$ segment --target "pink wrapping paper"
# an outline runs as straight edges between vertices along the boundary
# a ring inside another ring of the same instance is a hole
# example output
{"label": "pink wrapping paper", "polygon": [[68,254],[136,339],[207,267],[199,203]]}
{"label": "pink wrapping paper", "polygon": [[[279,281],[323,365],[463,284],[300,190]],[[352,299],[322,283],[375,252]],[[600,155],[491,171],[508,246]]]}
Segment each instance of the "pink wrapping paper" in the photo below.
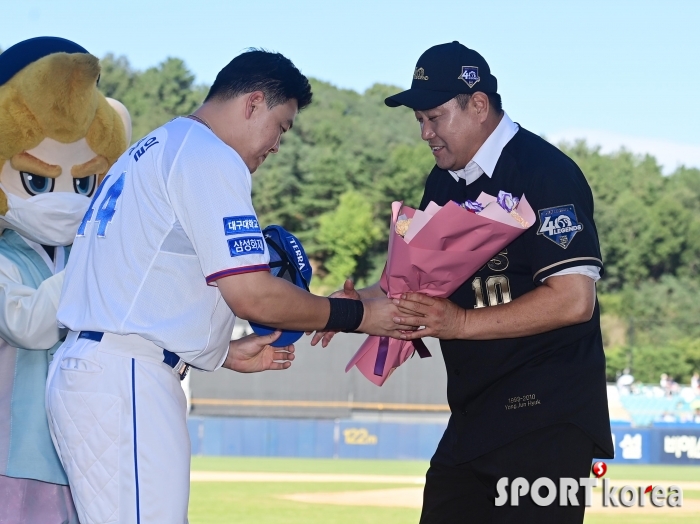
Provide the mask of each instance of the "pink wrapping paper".
{"label": "pink wrapping paper", "polygon": [[[496,209],[490,209],[490,218],[471,213],[451,201],[435,213],[432,217],[408,243],[395,232],[395,223],[401,213],[411,219],[417,210],[402,206],[402,202],[393,202],[392,207],[392,217],[387,261],[380,285],[392,299],[406,292],[415,291],[431,296],[446,297],[450,295],[501,250],[526,231],[506,212],[499,214]],[[346,373],[355,365],[365,377],[380,387],[395,369],[411,357],[416,349],[413,342],[375,336],[369,336],[346,366]],[[531,226],[535,221],[535,214],[523,194],[517,212]],[[495,201],[495,197],[482,193],[478,201],[485,203]],[[382,367],[381,361],[385,353],[386,359]],[[495,203],[485,209],[496,207]]]}

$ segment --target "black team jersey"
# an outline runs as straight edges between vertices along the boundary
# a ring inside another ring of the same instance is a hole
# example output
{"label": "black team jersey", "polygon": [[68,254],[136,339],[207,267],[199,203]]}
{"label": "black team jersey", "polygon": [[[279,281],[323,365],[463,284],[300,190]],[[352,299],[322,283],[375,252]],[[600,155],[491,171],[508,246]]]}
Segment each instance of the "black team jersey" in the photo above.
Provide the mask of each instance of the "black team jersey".
{"label": "black team jersey", "polygon": [[[573,423],[590,436],[596,447],[595,456],[611,459],[613,452],[606,394],[605,363],[600,326],[599,307],[596,301],[594,314],[588,322],[527,337],[491,340],[442,340],[441,344],[448,375],[448,400],[452,414],[434,460],[452,464],[466,462],[497,448],[529,432],[558,423]],[[524,193],[536,214],[537,222],[461,286],[449,299],[466,310],[507,303],[535,289],[543,278],[567,268],[589,265],[603,268],[593,213],[593,196],[579,167],[561,151],[533,133],[521,128],[503,149],[491,178],[484,174],[469,186],[463,180],[455,181],[448,171],[435,167],[429,175],[420,208],[424,210],[431,200],[442,206],[450,201],[476,200],[482,191],[497,197],[500,189],[519,197]]]}

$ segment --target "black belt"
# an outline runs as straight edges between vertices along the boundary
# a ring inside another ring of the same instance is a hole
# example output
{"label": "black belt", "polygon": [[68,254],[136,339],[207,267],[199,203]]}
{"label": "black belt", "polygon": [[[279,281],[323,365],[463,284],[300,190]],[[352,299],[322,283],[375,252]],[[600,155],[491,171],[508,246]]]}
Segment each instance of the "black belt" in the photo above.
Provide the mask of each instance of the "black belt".
{"label": "black belt", "polygon": [[[178,355],[170,351],[163,349],[163,356],[164,354],[163,362],[175,370],[181,359]],[[78,336],[79,339],[87,339],[98,342],[102,340],[104,333],[95,331],[81,331]],[[190,368],[190,364],[185,364],[185,365],[180,372],[180,380],[184,380]]]}

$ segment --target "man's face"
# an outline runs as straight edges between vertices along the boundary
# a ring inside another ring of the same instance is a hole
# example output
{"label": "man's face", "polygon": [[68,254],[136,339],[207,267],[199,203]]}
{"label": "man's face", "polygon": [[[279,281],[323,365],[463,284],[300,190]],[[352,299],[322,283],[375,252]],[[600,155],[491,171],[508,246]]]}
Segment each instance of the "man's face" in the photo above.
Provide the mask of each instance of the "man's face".
{"label": "man's face", "polygon": [[438,167],[447,170],[458,170],[464,168],[473,157],[483,142],[477,111],[470,102],[463,111],[454,98],[446,103],[435,108],[423,111],[414,111],[421,128],[421,138],[427,142],[431,149]]}
{"label": "man's face", "polygon": [[254,173],[270,153],[277,153],[280,145],[281,136],[291,128],[297,113],[298,105],[296,99],[290,99],[286,103],[276,105],[270,110],[264,102],[256,106],[251,116],[251,120],[248,129],[249,133],[246,140],[245,152],[241,155],[250,172]]}

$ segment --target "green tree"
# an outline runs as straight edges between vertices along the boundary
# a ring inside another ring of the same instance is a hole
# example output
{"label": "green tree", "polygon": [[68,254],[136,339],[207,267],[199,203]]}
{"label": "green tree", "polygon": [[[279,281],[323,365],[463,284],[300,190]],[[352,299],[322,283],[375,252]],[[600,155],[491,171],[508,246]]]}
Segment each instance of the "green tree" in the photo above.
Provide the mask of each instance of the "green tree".
{"label": "green tree", "polygon": [[134,78],[139,74],[131,68],[127,58],[123,56],[116,57],[110,53],[100,60],[101,72],[98,87],[103,94],[108,97],[114,98],[126,104],[125,100],[128,101],[140,97],[140,93],[131,92],[134,88]]}
{"label": "green tree", "polygon": [[195,84],[193,75],[186,67],[181,59],[169,58],[158,65],[142,72],[133,70],[126,58],[108,55],[101,60],[102,69],[100,88],[105,95],[121,101],[128,109],[132,117],[133,139],[135,141],[175,117],[191,113],[202,103],[207,91],[207,87]]}
{"label": "green tree", "polygon": [[646,383],[658,383],[661,374],[666,373],[673,377],[675,381],[688,383],[692,371],[692,367],[686,360],[683,347],[677,344],[672,344],[667,346],[644,346],[633,348],[632,353],[632,373],[636,380]]}
{"label": "green tree", "polygon": [[325,269],[329,272],[324,280],[324,284],[332,286],[339,286],[347,277],[355,277],[358,260],[380,235],[380,229],[373,220],[371,206],[363,195],[354,191],[349,191],[340,196],[338,208],[321,216],[319,220],[318,240],[323,248],[329,255],[325,263]]}
{"label": "green tree", "polygon": [[631,333],[628,343],[632,345],[654,345],[662,347],[673,341],[688,337],[700,338],[700,302],[698,298],[700,291],[700,280],[693,278],[665,275],[657,281],[649,280],[635,286],[626,286],[621,295],[620,315],[629,321]]}
{"label": "green tree", "polygon": [[434,160],[425,144],[400,144],[392,150],[386,162],[387,166],[387,175],[378,180],[375,200],[380,207],[383,213],[387,213],[393,201],[402,201],[412,207],[417,207],[421,201],[427,176],[434,164]]}
{"label": "green tree", "polygon": [[[700,369],[700,325],[697,321],[700,316],[700,303],[697,299],[700,288],[700,281],[696,278],[665,275],[657,281],[647,280],[636,286],[628,285],[620,292],[600,295],[604,325],[610,325],[609,318],[614,315],[626,329],[626,339],[623,344],[606,347],[608,379],[614,379],[617,373],[629,366],[636,379],[657,382],[661,373],[669,373],[678,380],[687,382],[692,371]],[[604,340],[612,338],[604,334]]]}
{"label": "green tree", "polygon": [[623,150],[603,156],[598,148],[589,148],[582,140],[573,145],[561,145],[562,149],[574,159],[581,168],[591,186],[595,200],[595,217],[607,274],[598,287],[603,291],[619,291],[628,283],[636,286],[649,279],[656,280],[665,275],[699,276],[698,258],[700,248],[700,171],[693,169],[682,169],[665,178],[656,160],[650,156],[637,156]]}

